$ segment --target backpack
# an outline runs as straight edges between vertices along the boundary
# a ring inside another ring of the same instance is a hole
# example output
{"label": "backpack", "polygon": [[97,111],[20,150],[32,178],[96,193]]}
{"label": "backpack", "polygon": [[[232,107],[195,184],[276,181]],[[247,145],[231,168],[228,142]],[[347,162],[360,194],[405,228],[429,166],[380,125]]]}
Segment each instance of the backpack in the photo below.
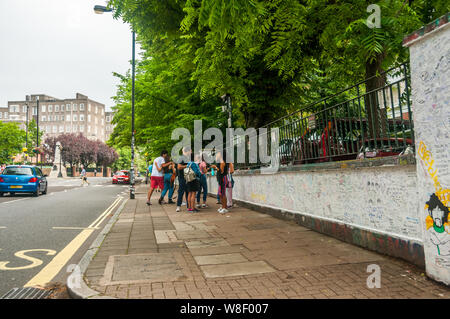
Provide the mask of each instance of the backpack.
{"label": "backpack", "polygon": [[196,179],[196,175],[194,171],[193,171],[191,167],[192,163],[190,163],[184,170],[184,177],[186,182],[188,183],[194,181]]}

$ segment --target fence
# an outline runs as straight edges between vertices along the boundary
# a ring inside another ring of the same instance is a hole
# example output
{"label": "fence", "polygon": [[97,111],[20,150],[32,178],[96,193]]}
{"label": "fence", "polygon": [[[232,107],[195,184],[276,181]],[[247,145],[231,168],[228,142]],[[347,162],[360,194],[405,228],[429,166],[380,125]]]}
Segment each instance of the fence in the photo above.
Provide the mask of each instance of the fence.
{"label": "fence", "polygon": [[[267,129],[279,128],[278,143],[279,147],[277,155],[281,165],[293,165],[331,161],[349,160],[359,158],[388,156],[414,152],[414,139],[410,95],[409,65],[405,63],[388,70],[380,74],[376,79],[382,79],[383,85],[371,90],[367,89],[369,81],[373,81],[375,77],[369,78],[350,87],[336,94],[317,101],[266,125]],[[235,161],[237,168],[244,169],[264,166],[259,159],[254,163],[250,163],[246,154],[245,164]],[[270,138],[267,138],[267,148],[270,152]],[[241,137],[239,144],[245,142]]]}

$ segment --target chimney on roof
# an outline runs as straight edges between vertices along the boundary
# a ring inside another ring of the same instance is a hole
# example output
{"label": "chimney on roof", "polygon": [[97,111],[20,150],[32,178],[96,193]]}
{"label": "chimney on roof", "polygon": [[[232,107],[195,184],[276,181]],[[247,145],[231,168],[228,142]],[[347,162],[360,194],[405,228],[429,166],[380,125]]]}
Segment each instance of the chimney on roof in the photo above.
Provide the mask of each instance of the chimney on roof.
{"label": "chimney on roof", "polygon": [[76,99],[87,99],[88,97],[82,94],[78,93],[76,93]]}

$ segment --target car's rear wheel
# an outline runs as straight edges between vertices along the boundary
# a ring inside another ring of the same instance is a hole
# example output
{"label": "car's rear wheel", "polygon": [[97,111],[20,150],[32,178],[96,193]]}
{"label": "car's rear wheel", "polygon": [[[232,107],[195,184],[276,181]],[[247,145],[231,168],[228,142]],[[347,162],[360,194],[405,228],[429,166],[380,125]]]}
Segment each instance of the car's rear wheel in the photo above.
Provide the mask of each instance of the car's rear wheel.
{"label": "car's rear wheel", "polygon": [[16,194],[12,192],[11,191],[10,196],[14,196]]}
{"label": "car's rear wheel", "polygon": [[33,193],[33,197],[39,197],[40,194],[39,189],[39,187],[36,191],[36,192]]}
{"label": "car's rear wheel", "polygon": [[46,184],[45,190],[41,193],[44,195],[48,194],[47,193],[47,189],[48,187]]}
{"label": "car's rear wheel", "polygon": [[0,193],[0,197],[3,197],[3,194],[5,193],[1,192]]}

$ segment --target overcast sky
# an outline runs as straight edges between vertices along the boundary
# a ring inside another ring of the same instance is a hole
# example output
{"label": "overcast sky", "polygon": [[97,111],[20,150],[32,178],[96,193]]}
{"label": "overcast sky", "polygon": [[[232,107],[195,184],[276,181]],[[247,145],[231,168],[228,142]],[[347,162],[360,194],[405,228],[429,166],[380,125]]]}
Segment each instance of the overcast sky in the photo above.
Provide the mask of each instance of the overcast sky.
{"label": "overcast sky", "polygon": [[107,110],[114,105],[111,97],[115,95],[118,79],[113,76],[111,72],[125,73],[130,67],[132,41],[130,27],[119,20],[113,19],[111,12],[100,15],[94,13],[93,8],[95,4],[106,5],[106,0],[0,0],[0,106],[7,106],[7,101],[24,100],[26,94],[45,94],[58,98],[75,98],[76,91],[106,105]]}

